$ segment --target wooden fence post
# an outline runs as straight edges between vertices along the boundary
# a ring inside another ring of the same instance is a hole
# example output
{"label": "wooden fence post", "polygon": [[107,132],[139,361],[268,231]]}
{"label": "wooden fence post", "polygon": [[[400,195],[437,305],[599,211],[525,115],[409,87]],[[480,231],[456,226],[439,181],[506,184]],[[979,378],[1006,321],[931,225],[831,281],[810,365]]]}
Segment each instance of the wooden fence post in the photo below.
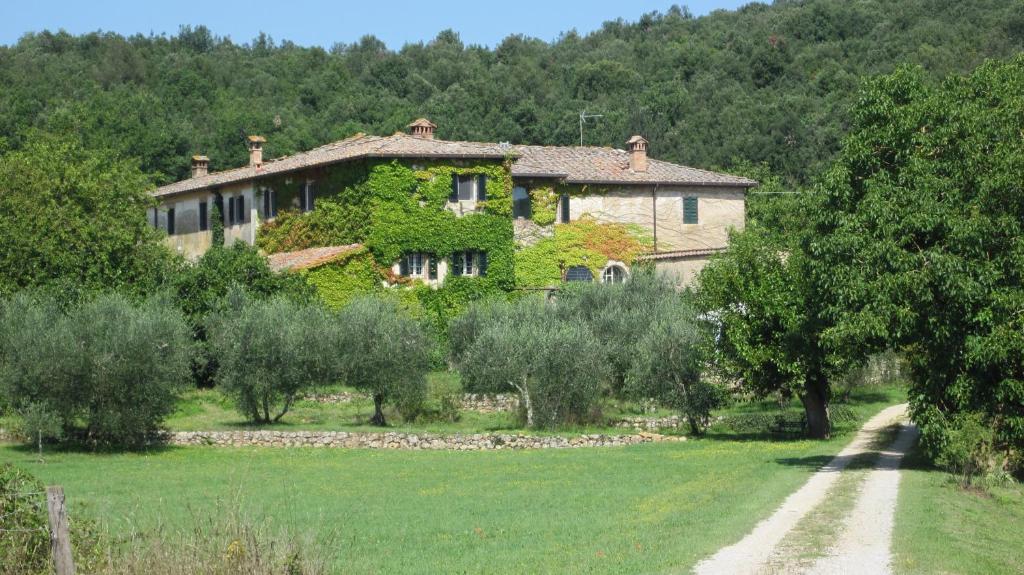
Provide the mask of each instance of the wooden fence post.
{"label": "wooden fence post", "polygon": [[75,570],[70,539],[68,517],[66,512],[64,492],[61,486],[47,486],[46,491],[51,549],[56,575],[74,575]]}

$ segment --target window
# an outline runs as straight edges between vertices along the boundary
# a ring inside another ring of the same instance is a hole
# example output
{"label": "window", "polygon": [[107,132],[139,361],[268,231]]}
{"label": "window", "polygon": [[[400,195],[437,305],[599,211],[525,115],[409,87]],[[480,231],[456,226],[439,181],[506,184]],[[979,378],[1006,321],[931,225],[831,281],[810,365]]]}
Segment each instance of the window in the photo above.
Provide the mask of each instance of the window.
{"label": "window", "polygon": [[152,224],[153,228],[159,228],[158,217],[158,208],[153,208],[152,215],[153,215],[152,220]]}
{"label": "window", "polygon": [[602,283],[622,283],[626,277],[626,273],[625,269],[617,265],[610,265],[603,270],[602,275]]}
{"label": "window", "polygon": [[562,194],[559,199],[560,215],[560,223],[568,223],[570,220],[570,207],[569,203],[570,199],[568,194]]}
{"label": "window", "polygon": [[470,251],[461,251],[453,253],[451,257],[451,273],[456,276],[485,276],[487,268],[487,256],[486,252]]}
{"label": "window", "polygon": [[698,224],[698,197],[685,197],[683,200],[683,224]]}
{"label": "window", "polygon": [[272,190],[266,188],[263,192],[263,218],[268,219],[276,217],[277,213],[276,198],[276,193]]}
{"label": "window", "polygon": [[573,282],[589,282],[593,281],[593,275],[589,268],[582,266],[573,266],[568,269],[566,273],[566,281]]}
{"label": "window", "polygon": [[432,279],[437,277],[437,258],[430,254],[416,252],[407,254],[402,257],[399,262],[399,272],[401,276],[428,279]]}
{"label": "window", "polygon": [[461,201],[482,201],[486,199],[486,176],[481,174],[460,174],[453,176],[452,182],[452,190],[449,197],[449,202],[455,203]]}
{"label": "window", "polygon": [[206,231],[209,229],[208,206],[207,201],[203,201],[199,203],[199,231]]}
{"label": "window", "polygon": [[528,192],[525,187],[518,186],[513,188],[513,218],[518,219],[529,219],[531,216],[531,200]]}
{"label": "window", "polygon": [[168,235],[175,235],[175,209],[170,207],[167,211],[167,221],[166,219],[167,226],[166,230]]}
{"label": "window", "polygon": [[245,200],[244,196],[237,196],[228,198],[228,210],[227,225],[234,225],[244,223],[246,219],[245,214]]}
{"label": "window", "polygon": [[300,189],[300,211],[307,212],[314,210],[315,206],[315,185],[311,182],[305,182]]}

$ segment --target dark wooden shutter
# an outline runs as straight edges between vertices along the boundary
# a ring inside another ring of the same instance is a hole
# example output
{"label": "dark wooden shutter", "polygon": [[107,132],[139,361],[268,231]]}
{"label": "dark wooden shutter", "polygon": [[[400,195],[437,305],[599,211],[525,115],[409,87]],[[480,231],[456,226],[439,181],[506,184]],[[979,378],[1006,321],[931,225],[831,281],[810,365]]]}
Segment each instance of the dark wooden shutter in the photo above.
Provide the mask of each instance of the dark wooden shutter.
{"label": "dark wooden shutter", "polygon": [[698,224],[698,198],[694,197],[685,197],[683,200],[683,224]]}
{"label": "dark wooden shutter", "polygon": [[563,193],[560,199],[561,217],[561,223],[568,223],[570,218],[570,214],[569,195]]}
{"label": "dark wooden shutter", "polygon": [[226,224],[229,225],[233,225],[235,218],[235,201],[234,197],[228,197],[228,206]]}
{"label": "dark wooden shutter", "polygon": [[399,262],[400,270],[399,272],[401,276],[409,276],[409,264],[407,255],[402,255]]}
{"label": "dark wooden shutter", "polygon": [[434,254],[428,254],[428,266],[427,279],[437,279],[438,275],[437,270],[437,256]]}
{"label": "dark wooden shutter", "polygon": [[486,192],[486,188],[487,176],[482,174],[477,176],[477,182],[478,186],[477,193],[477,201],[485,201],[487,198]]}
{"label": "dark wooden shutter", "polygon": [[271,191],[264,189],[263,192],[263,207],[262,214],[264,219],[272,218],[271,214],[270,199]]}
{"label": "dark wooden shutter", "polygon": [[481,251],[478,255],[478,276],[486,276],[488,263],[487,256],[486,252]]}
{"label": "dark wooden shutter", "polygon": [[168,235],[175,235],[175,208],[169,208],[167,212],[167,231]]}
{"label": "dark wooden shutter", "polygon": [[452,203],[458,203],[458,181],[459,179],[457,174],[452,174],[452,188],[449,197],[448,201]]}
{"label": "dark wooden shutter", "polygon": [[461,276],[463,271],[464,263],[464,252],[454,252],[451,257],[452,267],[452,271],[453,275],[457,276]]}
{"label": "dark wooden shutter", "polygon": [[245,208],[245,197],[240,195],[238,199],[239,207],[239,211],[241,215],[240,220],[243,223],[250,223],[251,219],[251,215],[249,211]]}
{"label": "dark wooden shutter", "polygon": [[208,230],[209,226],[208,215],[208,205],[206,201],[199,202],[199,231],[204,231]]}

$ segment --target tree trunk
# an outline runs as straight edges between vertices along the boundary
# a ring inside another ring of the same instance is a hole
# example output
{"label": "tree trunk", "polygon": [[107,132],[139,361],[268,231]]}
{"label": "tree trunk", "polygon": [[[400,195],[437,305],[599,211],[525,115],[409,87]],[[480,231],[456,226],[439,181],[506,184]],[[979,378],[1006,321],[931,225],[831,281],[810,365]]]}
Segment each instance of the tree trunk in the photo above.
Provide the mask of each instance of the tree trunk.
{"label": "tree trunk", "polygon": [[375,413],[370,422],[374,425],[379,426],[385,426],[386,424],[382,408],[383,400],[384,399],[382,394],[374,394],[373,398],[375,407]]}
{"label": "tree trunk", "polygon": [[516,386],[520,393],[522,401],[526,411],[527,421],[527,428],[533,428],[534,424],[534,415],[528,388],[525,380],[521,386]]}
{"label": "tree trunk", "polygon": [[804,391],[799,395],[805,410],[805,416],[807,424],[807,437],[818,439],[826,439],[830,437],[831,429],[828,407],[827,383],[822,380],[814,381],[808,380],[805,384]]}

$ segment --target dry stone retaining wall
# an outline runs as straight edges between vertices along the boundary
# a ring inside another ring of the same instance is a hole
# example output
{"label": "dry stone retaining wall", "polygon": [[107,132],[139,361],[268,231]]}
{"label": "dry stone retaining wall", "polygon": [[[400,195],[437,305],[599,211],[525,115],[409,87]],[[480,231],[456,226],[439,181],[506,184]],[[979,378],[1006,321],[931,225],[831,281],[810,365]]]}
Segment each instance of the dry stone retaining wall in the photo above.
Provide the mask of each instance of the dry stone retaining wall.
{"label": "dry stone retaining wall", "polygon": [[447,435],[426,433],[374,432],[295,432],[258,430],[254,431],[185,432],[170,433],[166,440],[170,445],[241,447],[247,446],[270,447],[313,447],[436,450],[484,450],[572,448],[621,446],[662,441],[684,441],[685,437],[666,436],[650,433],[642,433],[630,435],[613,435],[597,434],[574,436],[539,436],[515,434],[455,434]]}
{"label": "dry stone retaining wall", "polygon": [[[464,393],[460,403],[460,410],[473,411],[484,413],[515,411],[519,405],[519,398],[513,394],[480,394]],[[316,394],[308,395],[303,399],[320,403],[348,403],[355,400],[368,399],[367,395],[356,392],[342,392],[333,394]]]}
{"label": "dry stone retaining wall", "polygon": [[645,417],[641,416],[633,417],[627,417],[615,423],[616,427],[621,428],[632,429],[640,431],[656,431],[660,429],[678,429],[683,423],[682,419],[677,415],[662,417]]}

